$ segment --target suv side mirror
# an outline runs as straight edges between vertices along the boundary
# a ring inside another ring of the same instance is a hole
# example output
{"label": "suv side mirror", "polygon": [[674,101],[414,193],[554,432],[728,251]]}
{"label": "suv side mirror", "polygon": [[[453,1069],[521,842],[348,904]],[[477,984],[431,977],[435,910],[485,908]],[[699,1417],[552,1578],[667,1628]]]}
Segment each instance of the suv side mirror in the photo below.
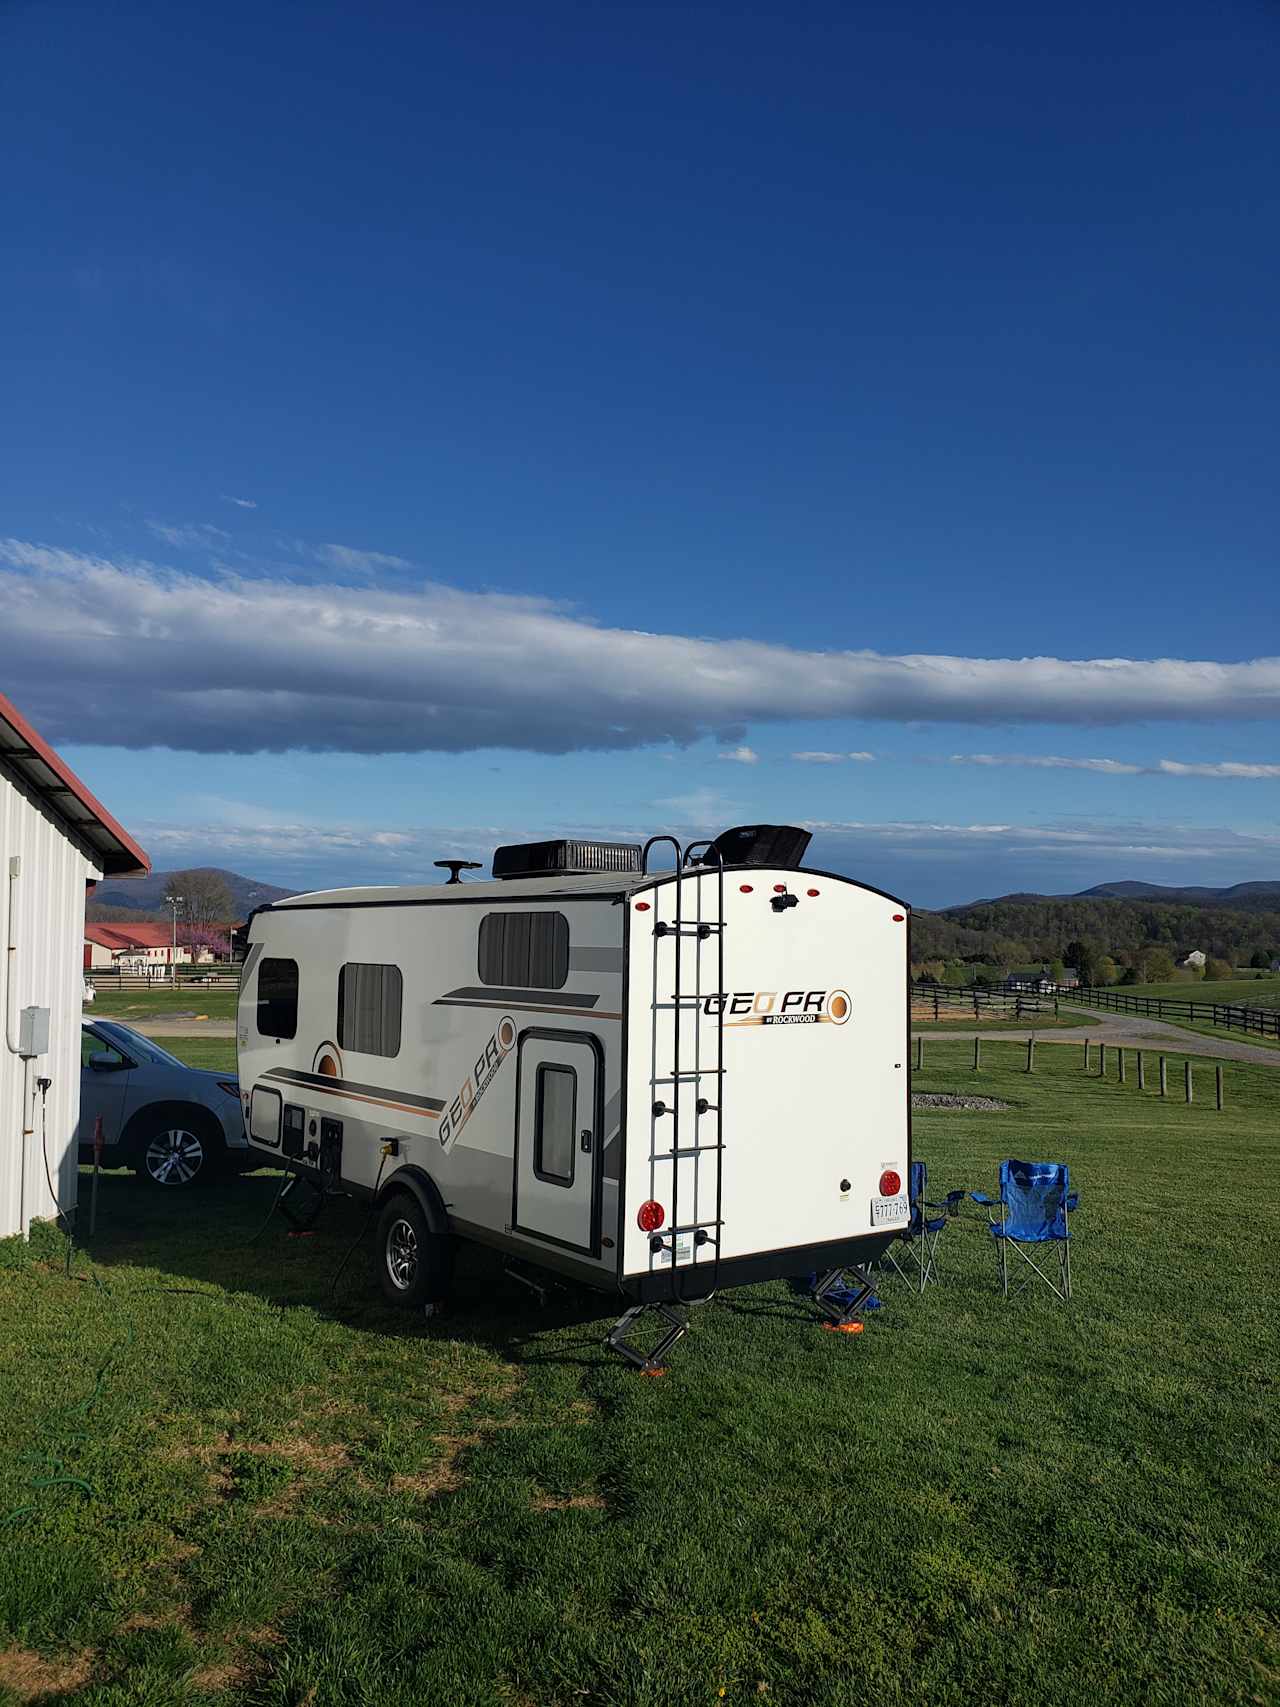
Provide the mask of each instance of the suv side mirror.
{"label": "suv side mirror", "polygon": [[122,1057],[110,1052],[99,1052],[89,1056],[88,1065],[95,1072],[111,1072],[125,1068],[128,1064]]}

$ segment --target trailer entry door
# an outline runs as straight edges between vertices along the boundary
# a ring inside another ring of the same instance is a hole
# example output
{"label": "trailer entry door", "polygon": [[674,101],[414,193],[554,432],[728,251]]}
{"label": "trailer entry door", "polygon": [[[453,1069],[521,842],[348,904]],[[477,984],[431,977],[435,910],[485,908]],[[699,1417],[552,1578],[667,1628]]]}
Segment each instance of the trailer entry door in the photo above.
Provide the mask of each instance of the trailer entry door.
{"label": "trailer entry door", "polygon": [[595,1256],[598,1249],[597,1182],[600,1125],[598,1105],[601,1080],[598,1043],[583,1034],[526,1031],[521,1037],[517,1119],[514,1230]]}

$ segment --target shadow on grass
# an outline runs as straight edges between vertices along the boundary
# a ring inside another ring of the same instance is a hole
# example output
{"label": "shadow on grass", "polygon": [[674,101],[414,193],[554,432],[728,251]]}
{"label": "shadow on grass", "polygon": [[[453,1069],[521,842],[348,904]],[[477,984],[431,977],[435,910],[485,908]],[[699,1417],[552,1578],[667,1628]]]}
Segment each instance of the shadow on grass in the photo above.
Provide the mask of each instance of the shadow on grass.
{"label": "shadow on grass", "polygon": [[[624,1300],[539,1272],[536,1280],[545,1290],[545,1303],[507,1272],[511,1259],[470,1242],[458,1245],[454,1285],[447,1311],[431,1319],[390,1305],[381,1294],[373,1261],[374,1214],[343,1196],[328,1199],[313,1231],[298,1237],[274,1205],[282,1176],[267,1171],[221,1180],[189,1193],[167,1195],[140,1184],[131,1173],[113,1172],[100,1175],[96,1235],[88,1238],[89,1174],[81,1178],[80,1247],[111,1285],[111,1269],[130,1268],[130,1284],[170,1286],[175,1292],[248,1295],[282,1310],[308,1310],[364,1333],[395,1339],[451,1339],[474,1345],[515,1363],[597,1366],[613,1361],[603,1345],[604,1334],[624,1308]],[[136,1280],[138,1269],[156,1277]],[[582,1330],[566,1340],[561,1330]]]}

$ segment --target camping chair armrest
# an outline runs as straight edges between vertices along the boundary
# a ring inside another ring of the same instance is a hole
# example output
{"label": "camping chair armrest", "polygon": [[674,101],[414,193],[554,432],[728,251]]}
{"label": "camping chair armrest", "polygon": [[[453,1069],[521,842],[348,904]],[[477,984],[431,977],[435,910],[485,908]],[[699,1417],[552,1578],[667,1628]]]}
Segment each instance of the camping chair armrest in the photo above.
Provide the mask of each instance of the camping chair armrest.
{"label": "camping chair armrest", "polygon": [[1079,1193],[1074,1191],[1068,1193],[1065,1202],[1065,1207],[1069,1213],[1077,1213],[1079,1202]]}
{"label": "camping chair armrest", "polygon": [[999,1203],[1000,1199],[994,1198],[983,1192],[971,1192],[968,1194],[974,1202],[984,1206],[991,1206]]}

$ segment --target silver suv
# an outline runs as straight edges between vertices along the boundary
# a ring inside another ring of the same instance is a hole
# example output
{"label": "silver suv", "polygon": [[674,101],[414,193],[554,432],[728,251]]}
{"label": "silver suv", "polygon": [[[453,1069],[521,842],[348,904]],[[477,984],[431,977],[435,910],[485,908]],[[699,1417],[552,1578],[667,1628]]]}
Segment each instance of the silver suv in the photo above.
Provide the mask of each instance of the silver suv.
{"label": "silver suv", "polygon": [[81,1160],[92,1160],[96,1119],[102,1118],[104,1166],[132,1166],[141,1180],[163,1188],[189,1187],[223,1169],[246,1165],[249,1155],[236,1076],[189,1067],[131,1027],[107,1019],[82,1022],[81,1122],[78,1135]]}

